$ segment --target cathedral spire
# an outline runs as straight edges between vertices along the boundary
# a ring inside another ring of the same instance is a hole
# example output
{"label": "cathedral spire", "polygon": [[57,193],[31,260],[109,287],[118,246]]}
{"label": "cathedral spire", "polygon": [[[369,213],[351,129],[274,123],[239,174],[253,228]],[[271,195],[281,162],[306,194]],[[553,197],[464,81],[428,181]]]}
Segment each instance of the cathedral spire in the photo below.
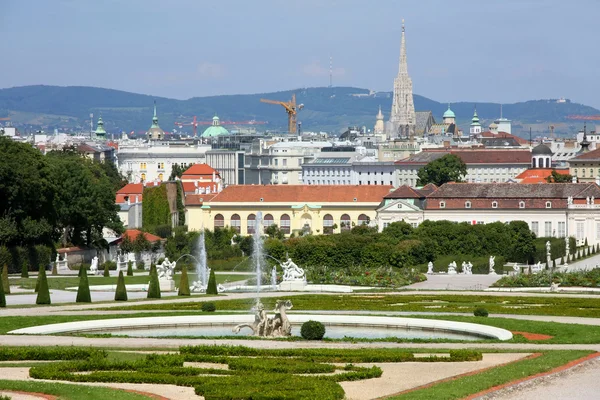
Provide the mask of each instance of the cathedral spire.
{"label": "cathedral spire", "polygon": [[390,116],[390,132],[386,133],[391,137],[395,137],[399,136],[408,137],[415,135],[415,120],[416,122],[412,89],[412,81],[408,74],[406,51],[405,31],[404,20],[402,20],[401,46],[398,75],[394,80],[394,95],[392,104],[392,108]]}
{"label": "cathedral spire", "polygon": [[405,31],[404,18],[402,21],[401,48],[400,50],[399,71],[399,75],[401,75],[408,74],[407,63],[406,50],[405,35]]}

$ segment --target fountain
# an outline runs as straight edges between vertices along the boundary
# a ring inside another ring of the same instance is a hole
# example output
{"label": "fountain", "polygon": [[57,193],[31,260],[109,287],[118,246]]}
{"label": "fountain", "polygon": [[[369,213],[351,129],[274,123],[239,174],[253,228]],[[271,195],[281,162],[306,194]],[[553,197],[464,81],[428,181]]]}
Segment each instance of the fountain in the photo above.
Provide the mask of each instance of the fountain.
{"label": "fountain", "polygon": [[276,290],[277,288],[277,277],[276,268],[274,265],[271,271],[271,285],[273,290]]}
{"label": "fountain", "polygon": [[198,277],[197,281],[192,283],[192,291],[197,292],[205,292],[208,285],[208,278],[210,273],[210,269],[207,265],[207,259],[204,230],[202,230],[197,240],[198,258],[193,257],[196,261],[196,273]]}
{"label": "fountain", "polygon": [[256,277],[256,281],[257,301],[258,303],[261,288],[262,274],[262,265],[265,261],[264,252],[264,241],[262,235],[262,212],[258,211],[256,215],[255,222],[254,232],[253,237],[253,250],[252,259],[255,271]]}

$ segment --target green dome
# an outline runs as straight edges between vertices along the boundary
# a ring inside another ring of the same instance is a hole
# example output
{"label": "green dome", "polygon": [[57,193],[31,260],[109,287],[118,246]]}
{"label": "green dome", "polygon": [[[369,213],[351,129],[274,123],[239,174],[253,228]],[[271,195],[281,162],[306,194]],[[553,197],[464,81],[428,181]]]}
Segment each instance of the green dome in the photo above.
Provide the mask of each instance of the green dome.
{"label": "green dome", "polygon": [[219,116],[214,115],[213,120],[212,126],[209,127],[203,132],[202,137],[214,137],[224,135],[229,135],[229,133],[227,129],[220,125],[220,121],[218,117]]}
{"label": "green dome", "polygon": [[449,105],[447,111],[443,114],[443,118],[455,118],[455,114],[454,113],[450,108],[450,106]]}

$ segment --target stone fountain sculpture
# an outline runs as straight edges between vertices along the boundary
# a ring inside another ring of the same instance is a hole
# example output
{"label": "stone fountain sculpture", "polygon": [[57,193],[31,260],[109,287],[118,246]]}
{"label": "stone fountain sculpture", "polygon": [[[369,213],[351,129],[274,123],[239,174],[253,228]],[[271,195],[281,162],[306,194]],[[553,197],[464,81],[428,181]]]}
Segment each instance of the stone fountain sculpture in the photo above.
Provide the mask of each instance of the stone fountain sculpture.
{"label": "stone fountain sculpture", "polygon": [[448,266],[447,274],[457,274],[456,268],[457,270],[457,265],[455,261],[452,261]]}
{"label": "stone fountain sculpture", "polygon": [[98,257],[96,256],[94,257],[93,258],[91,262],[90,271],[90,273],[93,275],[97,275],[99,274],[98,265]]}
{"label": "stone fountain sculpture", "polygon": [[286,261],[280,264],[283,270],[283,275],[282,282],[279,286],[279,290],[286,290],[291,291],[304,290],[307,283],[304,269],[301,268],[296,264],[288,257]]}
{"label": "stone fountain sculpture", "polygon": [[432,262],[430,261],[429,260],[427,274],[434,274],[434,266]]}
{"label": "stone fountain sculpture", "polygon": [[275,315],[271,318],[268,317],[263,304],[258,298],[253,309],[255,312],[255,319],[253,323],[249,324],[239,324],[233,328],[233,333],[238,333],[243,328],[251,328],[253,336],[268,337],[280,337],[291,336],[291,325],[285,312],[293,307],[291,300],[277,300],[274,311]]}
{"label": "stone fountain sculpture", "polygon": [[491,275],[496,275],[495,268],[494,270],[495,262],[495,256],[490,256],[489,261],[489,270],[488,274]]}
{"label": "stone fountain sculpture", "polygon": [[157,266],[157,270],[159,281],[161,291],[175,291],[175,284],[173,280],[173,273],[176,266],[176,262],[170,262],[168,258],[165,258],[163,262]]}

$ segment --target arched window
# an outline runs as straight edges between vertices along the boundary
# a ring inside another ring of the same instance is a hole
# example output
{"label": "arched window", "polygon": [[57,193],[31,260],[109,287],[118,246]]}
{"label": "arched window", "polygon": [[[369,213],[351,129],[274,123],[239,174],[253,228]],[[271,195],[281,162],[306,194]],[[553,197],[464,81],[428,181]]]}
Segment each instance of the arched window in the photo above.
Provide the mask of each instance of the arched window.
{"label": "arched window", "polygon": [[525,203],[524,201],[520,201],[519,204],[519,208],[524,209],[525,207]]}
{"label": "arched window", "polygon": [[471,203],[470,201],[466,201],[465,204],[465,208],[470,209],[471,207]]}
{"label": "arched window", "polygon": [[163,175],[161,172],[158,176],[158,180],[161,181],[163,181]]}
{"label": "arched window", "polygon": [[333,230],[334,220],[332,216],[333,215],[327,214],[323,217],[323,231],[325,234],[329,234],[333,233]]}
{"label": "arched window", "polygon": [[263,224],[264,228],[268,228],[270,226],[274,224],[274,219],[272,215],[270,214],[266,214],[263,218]]}
{"label": "arched window", "polygon": [[223,228],[224,226],[224,218],[222,214],[216,214],[214,218],[214,228]]}
{"label": "arched window", "polygon": [[444,209],[446,205],[445,201],[440,201],[439,204],[439,208],[443,209],[443,207]]}
{"label": "arched window", "polygon": [[147,174],[143,173],[141,175],[141,181],[144,182],[146,181],[146,175]]}
{"label": "arched window", "polygon": [[552,203],[549,201],[547,201],[546,204],[546,208],[552,208]]}
{"label": "arched window", "polygon": [[234,214],[233,216],[232,214],[230,225],[238,234],[241,232],[241,219],[239,215],[238,214]]}
{"label": "arched window", "polygon": [[291,230],[291,223],[290,216],[286,214],[283,214],[280,219],[280,227],[281,231],[285,234],[290,234]]}
{"label": "arched window", "polygon": [[358,218],[358,224],[361,225],[368,225],[370,221],[370,220],[368,216],[364,214],[360,214]]}
{"label": "arched window", "polygon": [[349,215],[348,214],[344,214],[341,216],[340,223],[340,227],[342,231],[346,231],[351,229],[351,219]]}
{"label": "arched window", "polygon": [[255,214],[249,214],[247,220],[247,233],[250,234],[254,234],[255,232],[255,222],[256,218]]}

